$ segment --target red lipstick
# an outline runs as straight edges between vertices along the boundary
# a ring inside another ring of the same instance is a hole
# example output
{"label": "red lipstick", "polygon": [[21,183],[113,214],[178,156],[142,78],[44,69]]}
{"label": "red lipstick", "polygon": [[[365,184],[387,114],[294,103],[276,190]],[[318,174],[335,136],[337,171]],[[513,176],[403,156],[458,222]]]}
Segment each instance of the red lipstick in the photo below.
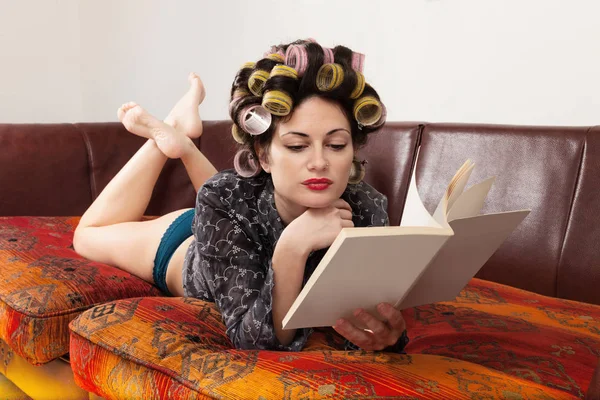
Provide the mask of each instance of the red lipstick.
{"label": "red lipstick", "polygon": [[312,190],[324,190],[328,188],[333,182],[330,180],[326,178],[311,178],[304,181],[303,184]]}

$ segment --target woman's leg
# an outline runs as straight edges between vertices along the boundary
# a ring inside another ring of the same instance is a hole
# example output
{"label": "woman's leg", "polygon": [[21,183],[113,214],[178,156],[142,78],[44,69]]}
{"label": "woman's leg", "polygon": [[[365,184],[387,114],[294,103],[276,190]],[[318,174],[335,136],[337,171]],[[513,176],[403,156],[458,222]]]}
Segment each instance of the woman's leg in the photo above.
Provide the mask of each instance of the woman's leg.
{"label": "woman's leg", "polygon": [[[165,123],[174,127],[177,131],[184,132],[188,138],[197,138],[201,136],[203,130],[202,123],[198,110],[199,106],[205,98],[205,90],[201,79],[194,73],[190,73],[188,80],[190,83],[190,88],[186,94],[179,100],[164,121]],[[191,152],[186,152],[180,157],[187,171],[196,192],[197,192],[207,179],[212,176],[217,172],[214,167],[189,139],[185,143],[190,148]]]}
{"label": "woman's leg", "polygon": [[[216,172],[214,168],[198,150],[187,135],[152,117],[134,103],[128,103],[119,110],[119,117],[129,131],[141,136],[157,138],[148,140],[109,183],[84,214],[76,230],[73,243],[76,251],[81,255],[89,259],[117,266],[148,281],[153,282],[152,273],[155,256],[163,234],[172,222],[186,210],[175,211],[151,221],[139,221],[147,207],[156,181],[168,157],[182,158],[195,187],[199,188],[204,181]],[[172,122],[195,119],[191,112],[197,113],[198,104],[193,104],[199,96],[189,96],[190,92],[197,92],[199,79],[191,79],[191,89],[176,106],[173,111],[187,108],[190,112],[171,118]],[[193,103],[184,108],[186,96]],[[179,123],[180,128],[186,123]]]}

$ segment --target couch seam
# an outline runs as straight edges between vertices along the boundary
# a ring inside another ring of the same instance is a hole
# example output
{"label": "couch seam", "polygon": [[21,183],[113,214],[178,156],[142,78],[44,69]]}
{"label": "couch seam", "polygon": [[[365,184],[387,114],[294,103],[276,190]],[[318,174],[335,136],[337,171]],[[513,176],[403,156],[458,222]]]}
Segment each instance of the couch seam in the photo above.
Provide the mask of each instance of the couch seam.
{"label": "couch seam", "polygon": [[571,199],[569,211],[568,211],[566,223],[561,242],[562,243],[559,254],[557,268],[555,275],[555,290],[554,297],[558,298],[559,290],[559,274],[563,260],[563,256],[566,245],[567,234],[571,225],[571,219],[575,203],[575,197],[580,186],[580,181],[582,176],[582,172],[585,153],[587,146],[587,142],[589,133],[595,126],[589,126],[585,134],[583,145],[581,150],[579,166]]}
{"label": "couch seam", "polygon": [[47,319],[72,315],[78,315],[94,307],[105,304],[115,301],[125,300],[133,298],[144,297],[160,297],[160,295],[145,295],[141,296],[130,297],[119,299],[107,300],[96,302],[90,305],[85,307],[66,310],[47,314],[42,316],[29,313],[20,310],[14,307],[11,303],[7,302],[4,298],[0,298],[0,302],[4,303],[8,307],[13,311],[30,318],[41,319]]}
{"label": "couch seam", "polygon": [[95,199],[97,194],[97,189],[95,177],[93,173],[94,162],[92,149],[91,146],[91,142],[87,133],[81,126],[80,124],[74,124],[80,133],[83,139],[87,152],[89,180],[90,180],[90,189],[91,199],[92,203]]}
{"label": "couch seam", "polygon": [[[209,390],[202,387],[194,388],[190,380],[186,380],[175,373],[171,375],[161,370],[154,368],[149,368],[147,364],[143,364],[144,360],[126,353],[124,352],[115,352],[113,348],[111,348],[100,342],[95,342],[88,338],[74,331],[69,326],[69,334],[76,335],[87,342],[97,346],[110,353],[125,359],[135,364],[148,369],[151,369],[178,382],[196,393],[207,396],[219,396],[219,393],[206,393],[205,390]],[[221,353],[212,351],[210,354]],[[71,352],[69,347],[69,354]],[[70,337],[69,342],[70,344]]]}

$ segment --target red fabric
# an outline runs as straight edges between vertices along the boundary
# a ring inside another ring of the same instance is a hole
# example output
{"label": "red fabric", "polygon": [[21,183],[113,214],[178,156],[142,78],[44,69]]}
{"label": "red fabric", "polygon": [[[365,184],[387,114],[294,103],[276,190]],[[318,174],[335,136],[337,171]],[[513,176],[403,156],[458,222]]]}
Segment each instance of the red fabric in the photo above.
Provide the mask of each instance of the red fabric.
{"label": "red fabric", "polygon": [[585,394],[600,355],[600,306],[547,297],[487,281],[473,279],[455,301],[422,306],[404,311],[411,340],[406,349],[408,353],[434,354],[472,362],[503,372],[509,375],[519,377],[581,397]]}
{"label": "red fabric", "polygon": [[600,354],[600,307],[547,297],[497,284],[474,279],[455,301],[414,308],[404,312],[411,340],[407,356],[338,351],[340,340],[330,331],[316,332],[303,353],[247,352],[232,350],[214,305],[191,299],[146,298],[111,302],[116,299],[161,295],[153,286],[121,270],[81,258],[71,249],[72,232],[80,218],[50,217],[0,217],[0,336],[15,352],[34,364],[44,363],[66,353],[69,345],[68,324],[81,313],[90,308],[72,327],[71,357],[77,381],[86,388],[109,398],[139,391],[145,397],[159,393],[163,399],[175,394],[214,397],[236,394],[240,397],[250,397],[264,393],[277,397],[343,397],[404,396],[420,398],[470,398],[474,394],[483,398],[507,397],[511,393],[526,398],[581,398],[587,389]]}
{"label": "red fabric", "polygon": [[73,231],[81,217],[0,217],[0,337],[21,356],[34,365],[46,363],[68,352],[68,323],[83,311],[97,304],[117,299],[142,296],[157,296],[161,294],[154,286],[122,270],[106,265],[89,261],[79,256],[72,248]]}
{"label": "red fabric", "polygon": [[440,356],[420,354],[405,355],[356,351],[348,352],[335,349],[344,341],[330,329],[321,330],[312,335],[306,348],[301,352],[245,351],[232,349],[219,313],[214,304],[193,299],[175,298],[146,298],[122,300],[99,306],[87,311],[71,323],[71,362],[77,383],[82,387],[107,399],[151,398],[156,399],[186,399],[209,398],[251,399],[344,398],[368,399],[381,398],[414,399],[485,399],[508,398],[537,399],[575,399],[571,394],[523,379],[473,363]]}

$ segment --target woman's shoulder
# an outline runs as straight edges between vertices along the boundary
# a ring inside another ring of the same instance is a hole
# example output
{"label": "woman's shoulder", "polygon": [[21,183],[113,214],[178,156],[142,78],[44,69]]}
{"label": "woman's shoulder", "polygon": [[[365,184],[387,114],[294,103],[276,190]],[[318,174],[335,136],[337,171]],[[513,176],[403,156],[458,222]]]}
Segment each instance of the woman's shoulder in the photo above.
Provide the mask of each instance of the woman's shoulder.
{"label": "woman's shoulder", "polygon": [[349,184],[346,189],[342,197],[345,200],[349,203],[353,211],[353,221],[356,226],[364,227],[367,226],[383,226],[388,224],[388,219],[387,210],[388,204],[387,197],[369,184],[363,181],[356,184]]}
{"label": "woman's shoulder", "polygon": [[197,196],[197,202],[208,203],[215,205],[220,204],[226,206],[231,206],[238,202],[246,202],[256,200],[258,196],[263,190],[267,182],[267,178],[262,174],[256,177],[246,178],[239,176],[234,169],[226,169],[217,173],[207,180],[199,190]]}
{"label": "woman's shoulder", "polygon": [[351,198],[361,202],[355,205],[360,206],[369,206],[372,204],[381,204],[381,202],[387,202],[387,197],[376,189],[367,183],[363,181],[356,184],[348,184],[344,194],[350,198]]}

